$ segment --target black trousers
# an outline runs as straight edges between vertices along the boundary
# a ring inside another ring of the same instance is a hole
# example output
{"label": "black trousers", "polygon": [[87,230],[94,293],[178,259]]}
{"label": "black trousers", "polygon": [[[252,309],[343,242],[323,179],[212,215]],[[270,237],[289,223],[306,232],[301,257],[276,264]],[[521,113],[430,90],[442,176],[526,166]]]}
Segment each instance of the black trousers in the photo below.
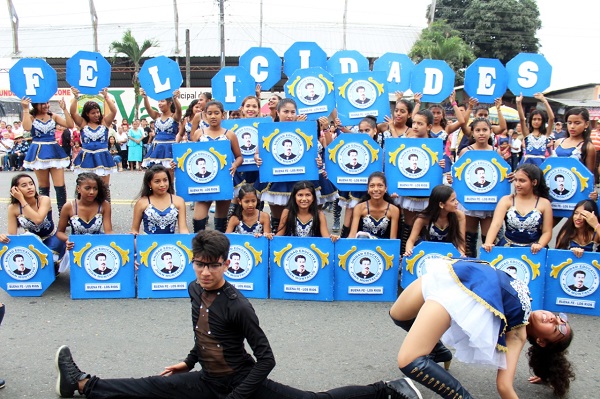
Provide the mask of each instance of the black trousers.
{"label": "black trousers", "polygon": [[[95,376],[86,383],[83,393],[88,399],[126,398],[149,399],[224,399],[239,383],[243,378],[234,379],[226,378],[218,379],[208,378],[201,372],[190,372],[172,375],[167,377],[155,376],[140,378],[116,379],[101,379]],[[364,386],[348,386],[317,393],[297,389],[266,379],[258,390],[252,397],[256,399],[382,399],[387,398],[385,384],[381,382]]]}

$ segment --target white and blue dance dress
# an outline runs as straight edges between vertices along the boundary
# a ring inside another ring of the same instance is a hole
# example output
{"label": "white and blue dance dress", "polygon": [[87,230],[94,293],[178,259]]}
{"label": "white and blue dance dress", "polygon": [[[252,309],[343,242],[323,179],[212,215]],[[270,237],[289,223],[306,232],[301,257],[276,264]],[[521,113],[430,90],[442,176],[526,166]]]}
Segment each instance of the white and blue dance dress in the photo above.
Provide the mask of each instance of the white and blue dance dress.
{"label": "white and blue dance dress", "polygon": [[24,168],[29,169],[65,168],[69,166],[70,162],[70,158],[56,141],[55,136],[56,124],[54,120],[50,119],[45,122],[37,118],[32,121],[31,133],[32,139],[31,145],[25,157],[23,164]]}
{"label": "white and blue dance dress", "polygon": [[531,299],[527,285],[522,281],[514,278],[504,271],[496,269],[487,262],[472,260],[452,260],[447,258],[426,259],[424,267],[426,271],[422,278],[422,291],[424,299],[438,302],[449,313],[451,320],[450,328],[442,335],[442,342],[457,349],[454,355],[461,362],[493,365],[499,368],[506,369],[506,333],[527,324],[531,310]]}
{"label": "white and blue dance dress", "polygon": [[505,217],[505,236],[498,242],[497,246],[530,246],[538,241],[542,234],[543,216],[540,210],[537,209],[538,199],[533,209],[524,216],[516,209],[513,195],[513,204],[508,210]]}
{"label": "white and blue dance dress", "polygon": [[160,164],[169,169],[173,158],[172,145],[176,142],[176,138],[179,128],[179,124],[172,117],[168,117],[165,121],[160,118],[155,120],[155,127],[156,135],[147,154],[142,163],[142,167],[149,167],[155,164]]}
{"label": "white and blue dance dress", "polygon": [[73,162],[75,173],[91,172],[101,176],[112,174],[117,172],[117,166],[108,148],[108,128],[103,125],[99,125],[94,129],[87,125],[81,131],[81,137],[82,149]]}
{"label": "white and blue dance dress", "polygon": [[553,156],[560,157],[570,157],[582,161],[582,153],[583,141],[574,147],[567,148],[561,147],[565,139],[561,139],[559,143],[558,143],[553,151]]}
{"label": "white and blue dance dress", "polygon": [[389,210],[390,205],[389,202],[383,216],[379,220],[371,216],[368,201],[366,203],[367,214],[359,220],[358,232],[365,232],[374,238],[389,239],[391,231],[391,220],[387,217],[387,213]]}
{"label": "white and blue dance dress", "polygon": [[17,217],[18,225],[28,233],[38,236],[42,241],[53,253],[53,259],[55,266],[55,270],[58,270],[58,265],[62,263],[63,259],[69,260],[65,257],[66,251],[66,243],[60,240],[56,235],[57,230],[52,218],[52,210],[49,211],[41,223],[37,224],[32,221],[22,213],[23,207],[19,206],[20,213]]}
{"label": "white and blue dance dress", "polygon": [[179,212],[172,200],[172,194],[171,197],[171,202],[169,206],[162,210],[155,207],[151,202],[150,198],[148,196],[148,204],[142,215],[143,230],[147,234],[174,234],[178,218]]}
{"label": "white and blue dance dress", "polygon": [[72,206],[73,204],[74,214],[69,220],[69,224],[71,228],[71,234],[80,235],[84,235],[88,234],[91,235],[102,234],[103,224],[102,206],[101,203],[98,207],[97,214],[88,221],[85,220],[78,215],[78,210],[77,201],[73,201]]}
{"label": "white and blue dance dress", "polygon": [[415,246],[424,241],[431,242],[445,242],[452,243],[451,238],[453,238],[449,236],[449,226],[442,228],[435,224],[430,222],[428,226],[423,229],[424,230],[419,238],[415,243],[414,247]]}
{"label": "white and blue dance dress", "polygon": [[259,211],[257,221],[251,225],[248,225],[241,220],[239,220],[238,225],[235,226],[233,233],[240,234],[247,234],[252,235],[259,234],[263,234],[263,227],[261,223],[260,224],[261,211]]}
{"label": "white and blue dance dress", "polygon": [[547,147],[549,143],[549,138],[545,135],[541,134],[537,137],[532,133],[525,137],[524,141],[525,145],[525,154],[521,160],[521,164],[530,163],[539,166],[543,163],[546,158]]}

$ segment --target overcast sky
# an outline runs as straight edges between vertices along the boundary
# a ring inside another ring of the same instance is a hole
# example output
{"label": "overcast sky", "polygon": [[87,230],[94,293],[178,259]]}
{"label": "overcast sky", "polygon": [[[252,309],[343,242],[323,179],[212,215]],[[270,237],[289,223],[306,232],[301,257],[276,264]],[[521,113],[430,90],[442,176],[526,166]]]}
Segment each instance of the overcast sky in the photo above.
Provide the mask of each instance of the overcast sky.
{"label": "overcast sky", "polygon": [[[542,45],[541,51],[553,67],[552,89],[587,83],[600,83],[600,0],[572,0],[564,2],[555,0],[538,1],[543,28],[537,33]],[[348,0],[347,18],[349,29],[359,29],[366,19],[371,24],[387,25],[392,29],[394,25],[426,27],[425,11],[429,0]],[[14,0],[21,28],[51,26],[66,28],[90,23],[88,0]],[[94,0],[100,24],[116,24],[124,27],[142,24],[167,24],[173,22],[173,0]],[[291,0],[263,0],[263,23],[284,23],[305,22],[342,24],[344,5],[345,0],[300,0],[297,7]],[[177,0],[181,32],[192,24],[211,24],[218,20],[218,4],[216,0]],[[226,23],[244,26],[250,21],[254,22],[248,29],[256,30],[256,22],[259,18],[260,0],[225,0]],[[9,13],[4,6],[0,15],[0,27],[10,27]]]}

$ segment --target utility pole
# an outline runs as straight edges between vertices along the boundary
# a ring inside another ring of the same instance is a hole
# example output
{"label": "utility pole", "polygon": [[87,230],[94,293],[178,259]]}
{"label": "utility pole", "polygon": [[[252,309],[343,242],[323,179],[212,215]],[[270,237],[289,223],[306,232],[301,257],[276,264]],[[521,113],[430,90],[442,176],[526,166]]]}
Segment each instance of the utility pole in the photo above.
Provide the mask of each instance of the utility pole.
{"label": "utility pole", "polygon": [[180,52],[179,43],[179,37],[178,30],[179,24],[178,13],[177,0],[173,0],[174,15],[175,33],[175,49],[174,51],[177,56]]}
{"label": "utility pole", "polygon": [[186,87],[189,88],[191,87],[191,81],[190,60],[190,30],[186,28],[186,59],[185,63],[186,67]]}
{"label": "utility pole", "polygon": [[343,42],[342,49],[345,50],[346,50],[347,46],[346,45],[346,28],[347,16],[348,0],[345,0],[344,6],[343,19]]}
{"label": "utility pole", "polygon": [[263,0],[260,0],[260,26],[259,31],[260,29],[259,43],[259,47],[262,47],[263,33]]}
{"label": "utility pole", "polygon": [[9,11],[12,26],[13,46],[13,57],[16,57],[20,53],[18,43],[18,35],[19,19],[15,8],[12,0],[7,0],[7,3]]}
{"label": "utility pole", "polygon": [[221,68],[225,67],[225,40],[224,17],[224,0],[219,0],[219,16],[220,38],[220,66]]}
{"label": "utility pole", "polygon": [[436,0],[432,0],[430,8],[429,23],[429,25],[433,24],[435,15],[436,4]]}
{"label": "utility pole", "polygon": [[89,4],[91,20],[93,29],[93,47],[95,52],[98,52],[98,38],[97,29],[98,19],[97,14],[95,9],[94,0],[89,0]]}

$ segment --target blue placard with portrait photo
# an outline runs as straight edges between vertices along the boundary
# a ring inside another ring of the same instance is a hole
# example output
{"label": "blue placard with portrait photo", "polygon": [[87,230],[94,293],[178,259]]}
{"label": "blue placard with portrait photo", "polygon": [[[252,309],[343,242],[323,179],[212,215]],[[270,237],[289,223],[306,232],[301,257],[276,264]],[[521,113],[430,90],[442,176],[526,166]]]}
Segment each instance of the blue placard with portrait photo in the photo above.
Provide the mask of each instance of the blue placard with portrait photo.
{"label": "blue placard with portrait photo", "polygon": [[226,234],[230,241],[230,248],[228,256],[229,265],[225,273],[225,279],[239,290],[248,298],[268,298],[269,294],[269,240],[265,237],[257,237],[247,234]]}
{"label": "blue placard with portrait photo", "polygon": [[553,249],[547,251],[545,280],[544,309],[555,312],[561,312],[600,316],[600,290],[598,290],[600,283],[600,254],[596,252],[584,252],[580,258],[576,257],[571,250],[557,250]]}
{"label": "blue placard with portrait photo", "polygon": [[362,239],[345,239],[336,241],[335,246],[336,258],[334,300],[365,301],[395,301],[398,293],[398,270],[400,259],[399,255],[400,249],[400,240],[391,239],[366,240]]}
{"label": "blue placard with portrait photo", "polygon": [[260,123],[268,122],[272,122],[272,118],[266,118],[253,118],[233,119],[223,120],[221,126],[226,129],[231,130],[237,137],[240,149],[243,159],[243,163],[237,169],[237,171],[258,171],[254,158],[254,155],[258,146],[258,127]]}
{"label": "blue placard with portrait photo", "polygon": [[71,235],[68,239],[76,244],[70,252],[70,271],[71,299],[96,299],[119,298],[131,298],[135,297],[134,235],[130,234],[125,235]]}
{"label": "blue placard with portrait photo", "polygon": [[286,97],[292,97],[298,106],[298,114],[303,115],[307,115],[307,120],[316,120],[322,116],[328,117],[335,107],[335,98],[333,81],[333,77],[323,69],[319,67],[296,70],[294,74],[290,76],[285,86]]}
{"label": "blue placard with portrait photo", "polygon": [[339,190],[346,191],[367,191],[367,182],[370,174],[377,171],[382,171],[383,167],[383,151],[379,145],[367,134],[341,134],[331,143],[327,147],[325,151],[325,163],[327,174],[329,179]]}
{"label": "blue placard with portrait photo", "polygon": [[405,289],[411,283],[426,273],[426,262],[432,259],[445,258],[449,259],[454,258],[460,258],[460,254],[457,248],[450,243],[440,242],[422,241],[413,248],[412,256],[402,258],[400,277],[401,279],[401,287]]}
{"label": "blue placard with portrait photo", "polygon": [[575,207],[578,202],[589,198],[590,193],[594,190],[594,177],[587,167],[577,159],[569,157],[549,157],[540,167],[543,172],[548,188],[554,216],[561,217],[570,217]]}
{"label": "blue placard with portrait photo", "polygon": [[443,141],[438,139],[396,138],[390,138],[385,140],[385,156],[384,169],[388,182],[388,192],[406,196],[428,197],[436,185],[442,184],[443,170],[438,162],[443,159]]}
{"label": "blue placard with portrait photo", "polygon": [[233,197],[233,180],[229,170],[234,160],[230,140],[217,141],[173,144],[173,156],[176,164],[175,175],[175,187],[177,195],[183,197],[185,201],[199,201],[228,200]]}
{"label": "blue placard with portrait photo", "polygon": [[533,309],[543,309],[544,299],[547,248],[542,249],[536,254],[532,254],[530,247],[501,247],[495,246],[489,253],[480,248],[479,255],[480,259],[488,262],[497,269],[505,271],[513,277],[525,282],[529,288]]}
{"label": "blue placard with portrait photo", "polygon": [[466,209],[480,211],[493,211],[502,197],[509,194],[511,189],[508,175],[511,171],[511,167],[506,162],[496,151],[487,151],[471,150],[464,153],[454,164],[452,170],[453,181],[452,186],[456,192],[458,200]]}
{"label": "blue placard with portrait photo", "polygon": [[260,124],[258,128],[259,136],[259,155],[263,163],[260,168],[260,182],[286,182],[304,180],[318,180],[318,169],[316,165],[317,149],[318,145],[315,122],[267,122]]}
{"label": "blue placard with portrait photo", "polygon": [[4,244],[0,243],[0,287],[6,291],[10,296],[17,297],[26,297],[41,296],[45,291],[55,280],[53,253],[41,240],[38,236],[31,234],[24,234],[22,235],[11,235],[7,237],[11,240],[8,244]]}
{"label": "blue placard with portrait photo", "polygon": [[193,255],[191,249],[192,234],[152,234],[150,235],[138,235],[136,239],[137,259],[138,264],[137,277],[138,287],[137,298],[183,298],[188,297],[188,284],[196,279],[192,264]]}
{"label": "blue placard with portrait photo", "polygon": [[384,116],[390,114],[390,107],[388,93],[386,88],[387,82],[386,80],[387,76],[386,72],[380,71],[372,71],[368,72],[362,72],[334,75],[335,96],[339,118],[343,125],[358,125],[360,121],[367,116],[374,116],[378,122],[384,122]]}
{"label": "blue placard with portrait photo", "polygon": [[270,298],[277,299],[291,299],[325,301],[334,301],[334,268],[335,264],[334,245],[329,238],[274,237],[270,243]]}

